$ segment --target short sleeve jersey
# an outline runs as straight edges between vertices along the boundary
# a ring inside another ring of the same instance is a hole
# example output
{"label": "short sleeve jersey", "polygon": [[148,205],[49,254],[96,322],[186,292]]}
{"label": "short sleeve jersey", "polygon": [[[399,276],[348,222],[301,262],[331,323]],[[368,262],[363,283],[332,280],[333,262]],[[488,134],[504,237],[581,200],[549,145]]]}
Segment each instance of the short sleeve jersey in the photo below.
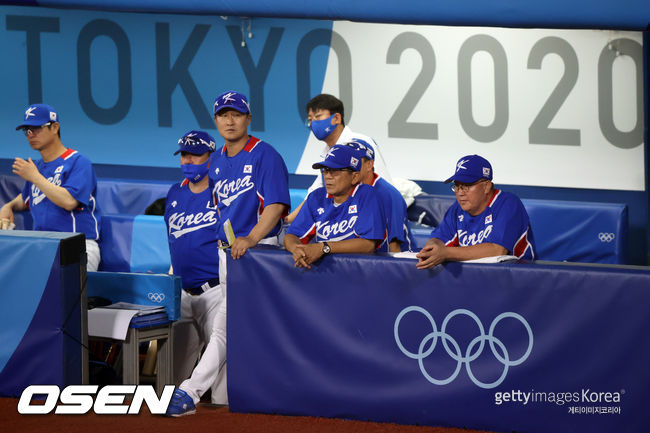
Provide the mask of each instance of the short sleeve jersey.
{"label": "short sleeve jersey", "polygon": [[[236,237],[247,236],[253,227],[257,224],[265,206],[276,203],[290,205],[290,200],[288,186],[288,172],[285,164],[279,153],[269,144],[257,138],[250,136],[246,145],[236,156],[228,157],[225,145],[220,152],[215,152],[211,157],[209,173],[213,204],[217,204],[220,214],[220,221],[217,238],[222,241],[227,241],[223,227],[223,223],[229,219]],[[269,232],[268,237],[277,235],[281,226],[281,221]]]}
{"label": "short sleeve jersey", "polygon": [[394,240],[400,241],[402,251],[411,251],[410,239],[407,221],[408,221],[406,203],[399,191],[376,173],[372,185],[375,190],[386,219],[387,235],[386,242],[389,243]]}
{"label": "short sleeve jersey", "polygon": [[[327,194],[325,187],[316,190],[308,196],[303,206],[293,222],[286,231],[296,236],[305,244],[313,239],[317,242],[330,241],[338,241],[359,238],[384,241],[386,236],[386,228],[383,213],[381,209],[374,189],[370,185],[360,184],[355,187],[346,201],[338,205],[334,203],[332,196]],[[379,251],[388,251],[387,243],[383,242]]]}
{"label": "short sleeve jersey", "polygon": [[22,198],[32,214],[34,230],[84,233],[87,239],[98,240],[101,221],[99,208],[96,201],[97,185],[96,175],[90,161],[75,150],[67,149],[63,154],[54,160],[46,163],[42,159],[35,162],[39,172],[51,183],[64,188],[79,202],[79,207],[70,211],[66,210],[50,201],[41,190],[30,182],[26,182],[22,191]]}
{"label": "short sleeve jersey", "polygon": [[439,239],[448,246],[469,246],[484,243],[495,243],[507,249],[509,253],[521,259],[534,260],[536,256],[533,235],[528,215],[520,199],[513,194],[496,189],[486,209],[480,215],[472,216],[463,210],[456,201],[448,210],[442,222],[432,233],[431,237]]}
{"label": "short sleeve jersey", "polygon": [[172,185],[166,198],[164,219],[167,227],[168,238],[172,267],[175,274],[181,276],[183,289],[197,287],[209,280],[219,277],[218,244],[216,234],[218,227],[218,216],[216,208],[211,205],[211,195],[209,187],[200,193],[193,193],[189,187],[189,182],[186,178],[183,182]]}

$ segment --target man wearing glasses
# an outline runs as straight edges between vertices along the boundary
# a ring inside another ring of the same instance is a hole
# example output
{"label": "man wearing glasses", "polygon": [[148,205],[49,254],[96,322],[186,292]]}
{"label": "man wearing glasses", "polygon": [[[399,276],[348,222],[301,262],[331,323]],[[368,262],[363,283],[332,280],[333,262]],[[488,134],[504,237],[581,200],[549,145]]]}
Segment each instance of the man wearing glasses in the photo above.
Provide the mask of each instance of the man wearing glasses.
{"label": "man wearing glasses", "polygon": [[[295,220],[289,227],[284,239],[285,248],[292,253],[296,267],[310,268],[311,264],[330,253],[372,253],[381,244],[387,248],[387,243],[382,243],[386,236],[386,227],[385,220],[373,187],[360,183],[360,171],[362,162],[357,149],[345,145],[334,145],[328,152],[324,161],[314,164],[312,168],[321,170],[325,186],[309,194]],[[316,243],[308,243],[315,238]]]}
{"label": "man wearing glasses", "polygon": [[0,218],[14,221],[14,212],[30,209],[34,230],[84,233],[86,238],[87,270],[97,271],[100,260],[100,252],[97,242],[99,238],[100,216],[96,201],[97,182],[95,173],[90,161],[76,151],[65,147],[61,142],[59,118],[58,114],[51,106],[44,104],[33,104],[25,112],[23,122],[15,128],[23,131],[32,149],[39,151],[42,159],[35,162],[30,159],[16,157],[11,170],[26,181],[21,194],[0,208]]}
{"label": "man wearing glasses", "polygon": [[455,173],[445,183],[453,182],[452,189],[456,195],[457,202],[450,207],[439,227],[435,229],[424,247],[417,255],[418,259],[417,269],[427,269],[446,261],[462,261],[504,255],[513,255],[520,259],[534,260],[536,256],[533,235],[528,215],[520,199],[513,194],[495,188],[492,182],[493,174],[491,164],[484,158],[478,155],[468,155],[458,160]]}

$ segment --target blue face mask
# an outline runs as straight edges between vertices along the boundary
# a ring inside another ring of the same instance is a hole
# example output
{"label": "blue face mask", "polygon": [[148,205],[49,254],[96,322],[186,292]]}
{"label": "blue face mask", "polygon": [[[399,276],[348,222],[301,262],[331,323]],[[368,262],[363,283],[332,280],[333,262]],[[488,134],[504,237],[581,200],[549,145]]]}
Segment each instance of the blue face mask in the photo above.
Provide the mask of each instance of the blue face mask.
{"label": "blue face mask", "polygon": [[205,176],[208,172],[209,158],[205,163],[201,164],[181,164],[181,168],[186,179],[193,183],[201,181]]}
{"label": "blue face mask", "polygon": [[337,112],[330,117],[326,119],[318,120],[312,120],[310,126],[311,129],[317,139],[323,140],[329,136],[334,130],[337,126],[332,124],[332,121]]}

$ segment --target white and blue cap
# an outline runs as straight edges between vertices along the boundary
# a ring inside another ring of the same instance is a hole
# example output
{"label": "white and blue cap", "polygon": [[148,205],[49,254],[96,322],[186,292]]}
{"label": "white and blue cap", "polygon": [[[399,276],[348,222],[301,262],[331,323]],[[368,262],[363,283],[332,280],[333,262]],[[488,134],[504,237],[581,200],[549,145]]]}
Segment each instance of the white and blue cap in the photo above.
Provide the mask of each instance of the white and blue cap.
{"label": "white and blue cap", "polygon": [[324,161],[313,164],[311,168],[320,169],[325,167],[329,168],[340,169],[349,168],[355,171],[360,171],[361,165],[361,161],[359,151],[353,147],[342,144],[336,144],[329,149]]}
{"label": "white and blue cap", "polygon": [[366,158],[374,161],[375,157],[374,150],[371,145],[364,140],[356,138],[344,144],[355,149],[359,152],[359,156],[362,158]]}
{"label": "white and blue cap", "polygon": [[179,149],[173,154],[175,155],[181,152],[186,152],[197,155],[202,155],[207,152],[214,152],[216,148],[216,143],[214,138],[209,134],[203,131],[197,130],[192,130],[183,135],[178,141]]}
{"label": "white and blue cap", "polygon": [[236,110],[244,114],[250,113],[250,106],[246,96],[238,92],[234,91],[228,91],[218,96],[215,100],[213,110],[214,116],[220,111],[227,108],[231,108]]}
{"label": "white and blue cap", "polygon": [[486,159],[478,155],[468,155],[459,159],[456,165],[456,170],[454,174],[444,182],[447,183],[454,181],[469,184],[476,182],[482,179],[492,180],[493,176],[493,173],[491,165]]}
{"label": "white and blue cap", "polygon": [[26,126],[41,126],[49,122],[59,122],[59,117],[57,112],[50,105],[44,104],[31,104],[24,113],[24,119],[22,123],[16,127],[16,131]]}

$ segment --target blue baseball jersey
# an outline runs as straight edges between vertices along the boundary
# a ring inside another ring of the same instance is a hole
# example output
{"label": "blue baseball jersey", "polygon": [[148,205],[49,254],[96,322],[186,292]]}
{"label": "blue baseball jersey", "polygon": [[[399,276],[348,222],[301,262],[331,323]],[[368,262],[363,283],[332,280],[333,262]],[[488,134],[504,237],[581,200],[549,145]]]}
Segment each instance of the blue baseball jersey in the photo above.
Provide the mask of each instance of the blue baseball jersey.
{"label": "blue baseball jersey", "polygon": [[[220,152],[215,152],[211,157],[209,175],[213,201],[218,207],[220,214],[220,222],[217,237],[220,241],[227,241],[222,223],[229,219],[236,237],[247,236],[253,227],[257,224],[265,206],[276,203],[290,205],[290,199],[288,185],[288,172],[285,164],[279,153],[269,144],[257,138],[250,136],[246,145],[236,156],[228,157],[225,145]],[[281,226],[280,220],[273,229],[268,233],[267,237],[277,235]]]}
{"label": "blue baseball jersey", "polygon": [[211,203],[211,195],[209,187],[200,193],[193,193],[189,187],[189,182],[186,178],[183,182],[172,185],[166,199],[164,217],[167,229],[170,253],[174,274],[181,276],[183,288],[192,288],[197,287],[209,280],[219,277],[218,241],[216,235],[219,225],[219,220],[216,208]]}
{"label": "blue baseball jersey", "polygon": [[376,173],[372,183],[375,190],[386,219],[387,234],[386,243],[396,240],[400,242],[402,251],[411,251],[411,242],[407,222],[408,220],[406,203],[399,191]]}
{"label": "blue baseball jersey", "polygon": [[346,201],[338,205],[334,203],[332,196],[328,194],[325,187],[320,188],[310,193],[292,224],[288,227],[287,232],[296,236],[305,244],[315,238],[316,242],[335,241],[358,238],[382,241],[379,251],[387,251],[385,218],[375,191],[370,185],[360,184],[355,187]]}
{"label": "blue baseball jersey", "polygon": [[450,207],[440,225],[432,232],[431,237],[439,239],[448,246],[469,246],[484,243],[492,243],[500,245],[507,249],[510,254],[522,259],[532,260],[536,259],[536,254],[533,235],[528,215],[520,199],[513,194],[496,189],[486,209],[479,215],[473,216],[462,210],[457,201]]}
{"label": "blue baseball jersey", "polygon": [[22,191],[22,198],[32,214],[34,230],[84,233],[87,239],[98,240],[101,221],[99,208],[96,201],[97,183],[95,172],[90,161],[75,150],[67,149],[63,154],[54,160],[46,163],[42,159],[35,162],[39,172],[51,183],[64,188],[79,202],[79,207],[71,211],[68,211],[49,200],[42,191],[30,182],[26,182]]}

